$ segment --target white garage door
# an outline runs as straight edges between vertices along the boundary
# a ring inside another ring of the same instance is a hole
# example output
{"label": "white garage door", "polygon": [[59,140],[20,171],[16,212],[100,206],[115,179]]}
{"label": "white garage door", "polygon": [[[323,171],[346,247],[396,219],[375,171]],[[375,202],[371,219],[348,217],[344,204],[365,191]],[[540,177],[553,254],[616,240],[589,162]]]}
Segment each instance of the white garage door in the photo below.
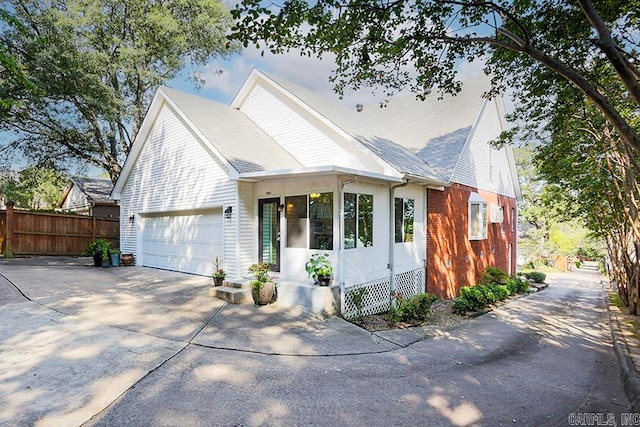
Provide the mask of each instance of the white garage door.
{"label": "white garage door", "polygon": [[142,216],[141,251],[141,265],[185,272],[206,275],[210,275],[213,271],[213,262],[217,255],[222,261],[223,249],[223,233],[222,208],[197,214],[174,214],[163,216]]}

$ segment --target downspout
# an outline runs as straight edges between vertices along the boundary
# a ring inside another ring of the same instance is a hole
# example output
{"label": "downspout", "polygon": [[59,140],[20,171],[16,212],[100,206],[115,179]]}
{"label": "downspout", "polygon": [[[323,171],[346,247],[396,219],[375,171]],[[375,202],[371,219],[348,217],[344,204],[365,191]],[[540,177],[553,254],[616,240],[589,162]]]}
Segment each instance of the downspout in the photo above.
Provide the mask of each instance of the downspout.
{"label": "downspout", "polygon": [[344,195],[344,187],[348,184],[355,182],[358,177],[353,177],[342,182],[339,187],[338,198],[339,196],[339,221],[338,264],[338,277],[340,289],[340,313],[343,313],[345,308],[344,305],[345,286],[344,279]]}
{"label": "downspout", "polygon": [[389,253],[388,257],[389,261],[388,265],[390,277],[390,295],[389,295],[391,307],[396,308],[396,299],[392,297],[396,290],[396,285],[394,269],[394,253],[395,235],[394,237],[395,229],[395,190],[398,188],[408,186],[408,180],[404,179],[404,183],[400,184],[391,185],[389,189],[389,229]]}

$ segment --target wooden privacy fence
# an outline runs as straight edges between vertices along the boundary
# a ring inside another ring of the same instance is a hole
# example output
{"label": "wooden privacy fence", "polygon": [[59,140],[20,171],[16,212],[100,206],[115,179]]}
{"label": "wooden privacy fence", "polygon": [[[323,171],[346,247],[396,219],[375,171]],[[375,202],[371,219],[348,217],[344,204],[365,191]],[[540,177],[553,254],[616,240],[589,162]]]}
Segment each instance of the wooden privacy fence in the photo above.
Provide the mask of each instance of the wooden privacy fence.
{"label": "wooden privacy fence", "polygon": [[8,202],[6,211],[0,211],[0,242],[4,257],[45,255],[64,256],[74,256],[81,255],[92,240],[99,238],[111,241],[116,249],[119,244],[119,219],[91,217],[87,216],[25,211],[14,209],[13,204]]}

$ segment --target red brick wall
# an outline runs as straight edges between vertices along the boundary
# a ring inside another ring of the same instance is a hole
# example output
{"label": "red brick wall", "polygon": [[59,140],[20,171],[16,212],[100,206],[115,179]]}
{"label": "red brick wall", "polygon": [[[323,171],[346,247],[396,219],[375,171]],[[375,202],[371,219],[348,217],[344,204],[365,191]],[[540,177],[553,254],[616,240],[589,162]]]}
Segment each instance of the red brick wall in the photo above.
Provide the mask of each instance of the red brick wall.
{"label": "red brick wall", "polygon": [[[458,184],[454,184],[443,191],[429,189],[427,199],[427,254],[426,291],[437,295],[442,298],[452,298],[458,295],[460,286],[476,285],[484,269],[488,266],[495,266],[507,272],[509,266],[509,244],[512,244],[511,265],[515,271],[516,251],[514,225],[513,210],[516,206],[516,199]],[[473,191],[479,194],[487,201],[489,212],[492,204],[504,207],[504,223],[488,223],[488,238],[484,240],[468,240],[468,199]]]}

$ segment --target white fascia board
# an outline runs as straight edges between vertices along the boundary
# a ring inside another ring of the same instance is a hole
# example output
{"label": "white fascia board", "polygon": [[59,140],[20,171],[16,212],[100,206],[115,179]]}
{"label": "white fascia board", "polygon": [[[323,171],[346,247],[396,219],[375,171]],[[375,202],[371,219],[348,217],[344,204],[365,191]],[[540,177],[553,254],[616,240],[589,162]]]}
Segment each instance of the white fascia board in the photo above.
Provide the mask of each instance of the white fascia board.
{"label": "white fascia board", "polygon": [[159,92],[161,90],[165,100],[179,115],[189,126],[202,142],[207,145],[207,146],[226,168],[230,179],[235,179],[239,173],[231,164],[217,149],[214,145],[199,129],[181,109],[175,104],[171,98],[164,93],[160,87]]}
{"label": "white fascia board", "polygon": [[[506,153],[509,165],[510,173],[517,201],[520,202],[522,201],[522,194],[518,176],[515,158],[512,146],[507,144],[504,148]],[[506,121],[503,98],[497,96],[495,99],[496,106],[498,111],[500,122],[501,127],[501,131],[506,131],[508,128],[508,124]]]}
{"label": "white fascia board", "polygon": [[468,147],[478,127],[480,121],[484,113],[488,100],[484,99],[482,104],[476,116],[473,124],[471,129],[467,135],[467,137],[462,149],[460,151],[458,155],[458,159],[456,160],[456,164],[448,180],[451,181],[455,175],[457,169],[460,163],[463,154]]}
{"label": "white fascia board", "polygon": [[234,97],[230,105],[233,108],[239,109],[242,104],[248,95],[258,79],[259,75],[266,79],[266,77],[259,70],[254,67],[251,71]]}
{"label": "white fascia board", "polygon": [[155,94],[149,107],[123,166],[120,174],[109,197],[114,200],[120,200],[123,187],[128,179],[134,165],[150,132],[162,106],[164,97],[159,88]]}
{"label": "white fascia board", "polygon": [[237,178],[238,172],[214,146],[204,134],[193,124],[189,118],[160,87],[156,92],[138,133],[135,139],[129,154],[112,192],[110,198],[116,200],[120,200],[122,190],[150,132],[162,107],[166,102],[185,122],[197,136],[226,167],[228,175],[232,179]]}
{"label": "white fascia board", "polygon": [[267,171],[240,173],[237,179],[241,181],[259,181],[273,179],[278,179],[303,176],[308,176],[332,174],[337,174],[357,176],[374,180],[379,181],[398,183],[404,182],[403,178],[398,176],[394,176],[359,170],[336,166],[318,166],[316,167],[294,169],[286,169]]}

